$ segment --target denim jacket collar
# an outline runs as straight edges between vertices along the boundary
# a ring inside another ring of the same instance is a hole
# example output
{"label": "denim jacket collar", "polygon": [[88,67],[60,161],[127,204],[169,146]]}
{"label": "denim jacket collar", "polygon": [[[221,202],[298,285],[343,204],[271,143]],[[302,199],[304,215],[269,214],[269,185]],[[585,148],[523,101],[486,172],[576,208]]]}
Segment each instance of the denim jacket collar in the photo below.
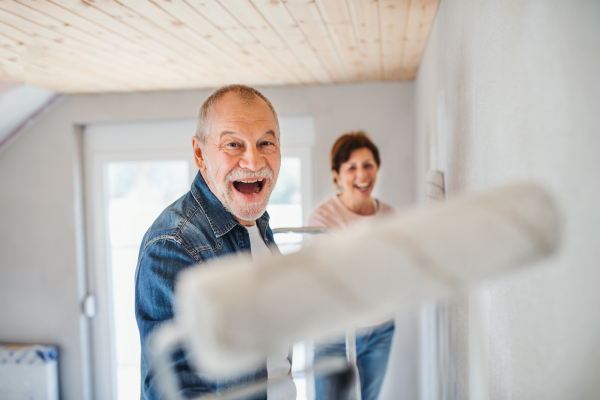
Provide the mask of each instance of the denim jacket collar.
{"label": "denim jacket collar", "polygon": [[[191,193],[199,205],[208,220],[215,237],[218,238],[228,233],[231,229],[237,225],[241,225],[223,205],[210,189],[203,178],[200,172],[198,172],[192,184]],[[265,232],[269,219],[269,214],[265,211],[263,215],[256,221],[264,238]]]}

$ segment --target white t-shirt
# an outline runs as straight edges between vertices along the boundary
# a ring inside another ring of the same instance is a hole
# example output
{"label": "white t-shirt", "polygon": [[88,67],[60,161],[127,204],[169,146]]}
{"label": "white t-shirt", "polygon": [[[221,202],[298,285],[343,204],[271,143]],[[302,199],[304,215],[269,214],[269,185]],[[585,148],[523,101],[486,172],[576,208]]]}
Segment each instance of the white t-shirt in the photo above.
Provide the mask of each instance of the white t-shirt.
{"label": "white t-shirt", "polygon": [[264,241],[260,232],[257,224],[253,225],[255,226],[247,227],[246,228],[249,234],[251,247],[251,254],[254,261],[262,260],[271,256],[272,255],[271,251]]}
{"label": "white t-shirt", "polygon": [[[296,400],[296,387],[292,379],[290,372],[291,366],[289,361],[287,352],[281,352],[283,353],[268,357],[267,362],[268,379],[267,388],[267,396],[268,400]],[[264,241],[262,237],[257,224],[247,228],[249,234],[251,247],[251,254],[254,261],[262,260],[272,255],[271,251]]]}

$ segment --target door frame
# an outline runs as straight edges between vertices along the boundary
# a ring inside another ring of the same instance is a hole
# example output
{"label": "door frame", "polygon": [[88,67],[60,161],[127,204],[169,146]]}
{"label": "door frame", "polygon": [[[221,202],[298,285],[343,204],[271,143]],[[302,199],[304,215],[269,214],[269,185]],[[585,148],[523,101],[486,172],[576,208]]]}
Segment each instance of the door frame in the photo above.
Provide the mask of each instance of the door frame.
{"label": "door frame", "polygon": [[[112,292],[111,251],[108,228],[108,194],[107,165],[114,162],[172,161],[179,160],[188,161],[192,181],[197,171],[191,147],[191,138],[194,133],[195,120],[168,120],[166,121],[151,121],[91,124],[83,128],[83,148],[85,215],[87,295],[93,299],[95,311],[89,321],[92,382],[92,397],[98,399],[117,399],[117,367],[113,296]],[[173,135],[172,139],[165,140],[165,136]],[[170,133],[178,129],[178,133]],[[165,131],[171,132],[165,135]]]}

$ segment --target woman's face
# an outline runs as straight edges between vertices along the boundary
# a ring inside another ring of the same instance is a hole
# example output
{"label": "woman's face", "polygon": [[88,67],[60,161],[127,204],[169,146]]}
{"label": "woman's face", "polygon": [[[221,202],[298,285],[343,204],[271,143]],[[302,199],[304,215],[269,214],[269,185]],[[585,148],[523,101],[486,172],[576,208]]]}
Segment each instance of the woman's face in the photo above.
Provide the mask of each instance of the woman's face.
{"label": "woman's face", "polygon": [[349,159],[340,166],[339,173],[332,171],[335,179],[340,187],[344,196],[350,196],[357,200],[363,200],[369,198],[374,187],[378,170],[378,167],[371,151],[367,148],[360,148],[352,152]]}

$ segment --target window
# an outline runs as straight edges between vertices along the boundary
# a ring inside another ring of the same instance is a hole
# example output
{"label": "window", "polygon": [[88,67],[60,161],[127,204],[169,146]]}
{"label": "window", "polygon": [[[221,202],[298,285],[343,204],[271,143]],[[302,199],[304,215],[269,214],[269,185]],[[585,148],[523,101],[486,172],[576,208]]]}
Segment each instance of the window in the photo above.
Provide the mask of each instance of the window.
{"label": "window", "polygon": [[[312,209],[312,195],[310,179],[304,178],[311,173],[311,161],[309,149],[298,148],[282,149],[282,162],[277,184],[271,196],[267,210],[270,216],[270,225],[272,229],[287,227],[302,227],[308,216],[308,212]],[[287,234],[276,234],[275,239],[283,255],[299,250],[302,239],[301,235]]]}
{"label": "window", "polygon": [[196,170],[191,151],[184,146],[190,143],[191,133],[196,129],[193,121],[178,120],[165,122],[142,123],[98,124],[87,126],[84,134],[88,255],[88,292],[96,298],[97,312],[91,322],[94,392],[94,398],[126,400],[139,399],[140,389],[139,373],[140,351],[139,335],[134,313],[134,275],[139,249],[144,233],[162,210],[188,190]]}
{"label": "window", "polygon": [[174,160],[170,161],[149,161],[117,162],[108,163],[105,171],[106,175],[109,245],[107,251],[110,255],[110,275],[111,295],[109,301],[113,308],[114,328],[114,350],[116,373],[117,399],[138,399],[140,395],[140,385],[134,384],[140,380],[140,342],[134,312],[134,292],[132,288],[140,243],[145,232],[162,210],[189,190],[189,166],[186,160]]}

